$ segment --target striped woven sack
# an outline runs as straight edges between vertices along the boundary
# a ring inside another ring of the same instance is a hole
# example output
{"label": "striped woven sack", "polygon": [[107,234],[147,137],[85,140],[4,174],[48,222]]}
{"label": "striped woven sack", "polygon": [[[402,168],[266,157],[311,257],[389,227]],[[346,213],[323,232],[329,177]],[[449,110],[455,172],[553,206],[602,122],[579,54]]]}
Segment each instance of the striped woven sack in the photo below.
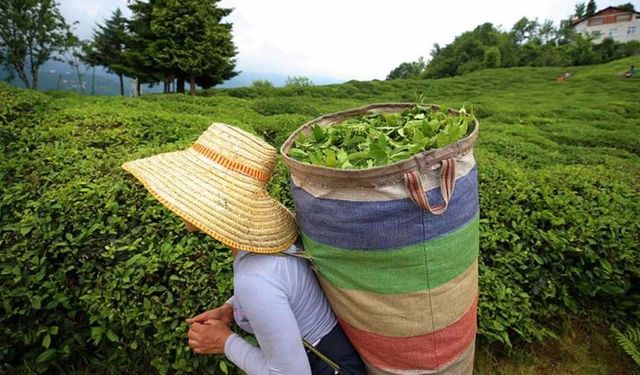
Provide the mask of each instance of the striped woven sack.
{"label": "striped woven sack", "polygon": [[479,124],[475,122],[473,132],[464,139],[447,147],[418,154],[411,159],[380,167],[358,170],[341,170],[302,163],[286,156],[300,133],[309,134],[313,125],[328,126],[356,116],[379,112],[399,112],[411,108],[414,104],[392,103],[374,105],[323,116],[309,122],[294,132],[282,146],[281,152],[292,173],[292,189],[297,219],[306,251],[315,264],[320,282],[344,330],[365,362],[370,374],[471,374],[473,370],[478,288],[479,217],[476,167],[472,149],[477,137]]}

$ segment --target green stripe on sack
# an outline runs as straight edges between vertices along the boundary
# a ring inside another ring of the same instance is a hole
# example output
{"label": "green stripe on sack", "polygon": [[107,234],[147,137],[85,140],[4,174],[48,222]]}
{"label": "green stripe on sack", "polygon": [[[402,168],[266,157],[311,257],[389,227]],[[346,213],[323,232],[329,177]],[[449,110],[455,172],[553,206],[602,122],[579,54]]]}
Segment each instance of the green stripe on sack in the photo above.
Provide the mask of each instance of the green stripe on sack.
{"label": "green stripe on sack", "polygon": [[302,233],[305,250],[311,257],[320,274],[337,288],[366,291],[385,294],[409,293],[437,287],[455,278],[467,269],[477,259],[479,247],[479,217],[477,214],[470,222],[455,231],[425,242],[393,249],[381,250],[352,250],[342,249],[316,242]]}

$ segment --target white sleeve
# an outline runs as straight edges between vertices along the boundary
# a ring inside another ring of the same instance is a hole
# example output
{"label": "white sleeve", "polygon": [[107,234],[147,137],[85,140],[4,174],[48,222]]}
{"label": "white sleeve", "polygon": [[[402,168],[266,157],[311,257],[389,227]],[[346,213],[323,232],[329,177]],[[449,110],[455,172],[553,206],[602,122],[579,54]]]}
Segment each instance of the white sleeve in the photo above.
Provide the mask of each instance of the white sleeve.
{"label": "white sleeve", "polygon": [[253,346],[237,335],[230,336],[225,343],[225,356],[249,375],[276,374],[289,375],[293,374],[300,375],[311,374],[308,358],[303,345],[298,325],[285,292],[269,278],[259,274],[252,275],[236,275],[234,288],[235,292],[235,297],[243,308],[259,344],[259,348]]}

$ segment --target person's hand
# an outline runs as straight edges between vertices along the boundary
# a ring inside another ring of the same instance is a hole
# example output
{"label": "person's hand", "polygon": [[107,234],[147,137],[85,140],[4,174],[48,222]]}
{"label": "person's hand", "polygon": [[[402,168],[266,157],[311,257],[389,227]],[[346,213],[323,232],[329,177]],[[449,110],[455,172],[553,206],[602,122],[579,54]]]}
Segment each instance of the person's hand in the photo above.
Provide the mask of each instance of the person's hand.
{"label": "person's hand", "polygon": [[203,323],[193,323],[188,333],[188,339],[189,346],[193,349],[195,353],[202,354],[223,354],[225,343],[229,336],[233,334],[228,325],[219,320],[208,320]]}
{"label": "person's hand", "polygon": [[233,308],[230,304],[226,303],[221,306],[215,309],[209,310],[202,313],[186,320],[187,324],[202,323],[208,320],[219,320],[223,322],[227,325],[230,325],[233,321]]}

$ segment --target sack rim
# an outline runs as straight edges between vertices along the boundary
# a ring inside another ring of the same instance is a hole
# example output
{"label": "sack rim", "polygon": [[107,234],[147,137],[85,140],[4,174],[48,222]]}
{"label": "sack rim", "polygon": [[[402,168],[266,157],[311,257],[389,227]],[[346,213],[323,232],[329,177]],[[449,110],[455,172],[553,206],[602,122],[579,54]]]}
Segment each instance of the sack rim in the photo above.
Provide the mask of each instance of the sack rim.
{"label": "sack rim", "polygon": [[[284,161],[296,178],[315,185],[341,187],[372,187],[385,185],[398,182],[403,178],[405,172],[416,170],[425,172],[438,166],[442,160],[450,158],[457,158],[471,151],[476,141],[479,130],[479,121],[474,118],[474,129],[467,137],[445,147],[428,150],[417,154],[410,158],[386,165],[362,169],[353,169],[347,170],[303,163],[290,157],[288,153],[301,133],[311,131],[311,127],[316,124],[323,127],[328,127],[347,119],[361,115],[375,113],[394,113],[415,107],[418,103],[376,103],[320,116],[302,125],[291,134],[279,149]],[[440,106],[433,104],[420,104],[435,110],[440,112]],[[448,109],[449,113],[460,113],[454,109]]]}

